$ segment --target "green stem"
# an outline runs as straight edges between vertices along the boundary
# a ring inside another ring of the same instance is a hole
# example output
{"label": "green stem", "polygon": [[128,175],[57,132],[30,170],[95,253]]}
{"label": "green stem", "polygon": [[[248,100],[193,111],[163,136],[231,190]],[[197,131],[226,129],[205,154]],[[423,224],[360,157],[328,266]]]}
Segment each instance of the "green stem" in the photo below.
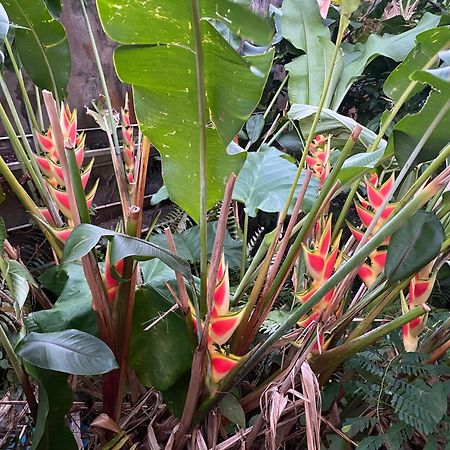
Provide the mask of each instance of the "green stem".
{"label": "green stem", "polygon": [[256,277],[259,270],[258,267],[263,259],[265,255],[270,247],[272,241],[267,238],[267,234],[258,248],[257,252],[245,273],[244,276],[237,287],[233,297],[232,305],[236,305],[240,298],[240,297],[254,278]]}
{"label": "green stem", "polygon": [[206,313],[206,300],[207,278],[208,267],[207,266],[207,175],[206,154],[207,150],[206,143],[206,101],[205,103],[206,92],[204,74],[204,69],[203,52],[201,38],[200,7],[198,0],[191,0],[192,16],[192,22],[194,38],[196,67],[197,93],[198,112],[199,134],[200,186],[200,260],[201,284],[200,305],[202,314]]}
{"label": "green stem", "polygon": [[70,174],[70,181],[72,185],[75,199],[80,218],[80,223],[90,223],[89,209],[87,205],[86,198],[80,174],[80,170],[76,159],[75,150],[66,148],[65,151],[69,170]]}
{"label": "green stem", "polygon": [[363,335],[314,357],[311,361],[311,365],[314,371],[321,373],[320,380],[322,385],[327,381],[337,367],[342,363],[358,352],[377,341],[383,337],[401,327],[412,320],[423,315],[429,311],[429,307],[425,305],[414,308],[401,316]]}
{"label": "green stem", "polygon": [[332,242],[333,242],[342,228],[344,222],[347,216],[349,210],[353,202],[353,200],[359,186],[359,179],[354,181],[344,203],[337,220],[333,227]]}
{"label": "green stem", "polygon": [[39,89],[36,85],[35,88],[35,92],[37,108],[38,120],[38,126],[37,130],[40,131],[44,130],[44,123],[42,106],[40,97],[40,93]]}
{"label": "green stem", "polygon": [[285,129],[288,127],[290,122],[288,121],[287,121],[280,127],[274,135],[267,143],[268,146],[271,146]]}
{"label": "green stem", "polygon": [[243,280],[244,277],[246,272],[247,252],[248,231],[249,221],[249,217],[247,213],[245,213],[244,218],[243,233],[242,254],[241,258],[240,275],[240,280]]}
{"label": "green stem", "polygon": [[441,165],[445,163],[446,159],[450,156],[450,144],[448,144],[440,153],[430,164],[427,168],[417,180],[411,188],[405,195],[398,203],[394,213],[402,209],[402,208],[415,194],[421,187],[433,174]]}
{"label": "green stem", "polygon": [[110,128],[110,132],[113,137],[114,145],[117,157],[121,163],[120,165],[123,177],[125,177],[125,173],[122,158],[119,142],[116,124],[114,122],[114,113],[108,88],[101,61],[95,39],[87,11],[83,0],[80,1],[82,12],[86,25],[90,42],[92,47],[97,68],[108,111],[108,120]]}
{"label": "green stem", "polygon": [[30,381],[19,360],[4,330],[0,323],[0,343],[5,351],[16,375],[21,384],[28,404],[32,415],[33,419],[36,419],[37,415],[37,404]]}
{"label": "green stem", "polygon": [[[394,105],[386,119],[382,125],[377,136],[372,144],[368,150],[368,152],[372,152],[377,150],[378,146],[389,128],[389,127],[399,111],[405,102],[409,99],[410,95],[418,83],[417,81],[412,81],[405,90],[401,96],[398,100]],[[426,70],[430,68],[439,58],[438,53],[437,53],[423,66],[422,70]],[[445,49],[449,46],[450,42],[447,42],[443,49]]]}
{"label": "green stem", "polygon": [[[26,107],[27,113],[32,123],[34,129],[39,129],[34,112],[23,78],[22,73],[19,67],[16,59],[11,45],[6,38],[5,44],[15,73],[24,102]],[[56,92],[56,85],[54,88]]]}
{"label": "green stem", "polygon": [[53,201],[47,189],[42,175],[37,163],[21,122],[9,90],[0,72],[0,86],[4,95],[21,139],[21,143],[18,139],[10,121],[6,116],[6,112],[1,107],[0,115],[11,141],[13,146],[19,154],[18,159],[22,161],[26,168],[33,182],[35,187],[47,206],[57,226],[61,227],[62,223]]}
{"label": "green stem", "polygon": [[357,127],[350,136],[330,174],[325,181],[317,199],[314,203],[313,207],[306,217],[306,219],[302,227],[294,241],[284,261],[277,274],[273,283],[270,287],[264,300],[265,303],[275,296],[278,288],[285,278],[285,277],[292,266],[300,248],[309,231],[313,225],[317,215],[321,208],[323,203],[327,197],[330,190],[334,185],[336,181],[341,168],[354,146],[359,136],[361,128]]}
{"label": "green stem", "polygon": [[276,92],[263,115],[263,118],[266,119],[271,110],[275,103],[278,97],[282,91],[287,82],[289,78],[289,73],[284,79],[279,87]]}
{"label": "green stem", "polygon": [[366,314],[364,318],[352,332],[351,332],[346,341],[347,342],[359,337],[368,329],[375,319],[387,305],[389,305],[392,301],[396,299],[400,291],[407,287],[409,283],[409,279],[403,281],[403,282],[388,290],[388,294],[381,301],[377,301],[372,309]]}
{"label": "green stem", "polygon": [[342,17],[335,45],[329,71],[327,74],[317,110],[312,123],[303,151],[302,157],[299,163],[295,177],[293,182],[283,211],[280,220],[283,223],[287,215],[299,181],[305,162],[309,147],[312,142],[316,128],[319,122],[321,113],[328,95],[328,91],[330,86],[336,61],[340,51],[340,47],[346,27],[342,26]]}

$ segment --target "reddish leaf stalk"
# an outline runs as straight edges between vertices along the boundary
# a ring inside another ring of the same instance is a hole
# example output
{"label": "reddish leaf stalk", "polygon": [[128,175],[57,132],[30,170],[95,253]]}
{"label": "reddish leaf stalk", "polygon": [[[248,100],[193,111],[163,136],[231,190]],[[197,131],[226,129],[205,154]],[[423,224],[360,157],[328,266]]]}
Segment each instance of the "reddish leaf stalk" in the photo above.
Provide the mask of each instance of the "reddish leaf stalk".
{"label": "reddish leaf stalk", "polygon": [[[101,338],[115,353],[114,335],[110,310],[98,264],[93,252],[91,252],[81,259],[85,276],[92,295],[92,305],[97,317],[97,322]],[[58,154],[64,177],[67,181],[66,188],[68,194],[72,216],[75,225],[80,224],[80,218],[72,184],[72,180],[65,152],[63,135],[59,120],[55,101],[52,94],[44,90],[43,95],[52,129],[55,144]],[[110,390],[112,386],[108,382],[109,375],[104,376],[104,409],[110,415],[112,415],[111,403],[110,399],[113,394]]]}
{"label": "reddish leaf stalk", "polygon": [[[134,310],[135,297],[136,273],[137,267],[132,257],[128,257],[124,259],[122,277],[125,281],[120,284],[117,302],[118,313],[115,321],[114,328],[116,332],[117,340],[117,357],[119,364],[116,399],[113,418],[116,422],[120,419],[127,372],[129,351]],[[133,204],[129,212],[126,233],[131,236],[136,236],[138,233],[138,225],[141,215],[141,209]]]}
{"label": "reddish leaf stalk", "polygon": [[[182,311],[185,317],[190,316],[189,298],[183,278],[183,276],[177,272],[175,273]],[[167,241],[169,250],[175,254],[177,253],[176,247],[171,230],[168,228],[164,230]]]}
{"label": "reddish leaf stalk", "polygon": [[183,447],[186,435],[192,425],[195,414],[197,410],[197,404],[203,388],[206,374],[206,368],[205,359],[207,355],[208,334],[213,299],[217,273],[223,249],[223,245],[232,194],[236,178],[232,173],[226,184],[224,198],[222,203],[210,265],[207,282],[207,313],[205,321],[201,340],[194,354],[188,393],[179,426],[175,434],[174,450],[178,450]]}

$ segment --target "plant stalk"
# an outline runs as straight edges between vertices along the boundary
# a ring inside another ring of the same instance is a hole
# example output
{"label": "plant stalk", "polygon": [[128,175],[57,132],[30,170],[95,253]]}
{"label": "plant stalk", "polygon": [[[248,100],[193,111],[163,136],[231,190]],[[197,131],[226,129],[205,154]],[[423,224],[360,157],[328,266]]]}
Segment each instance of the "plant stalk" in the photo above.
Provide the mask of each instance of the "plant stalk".
{"label": "plant stalk", "polygon": [[16,375],[18,379],[22,386],[30,411],[34,421],[36,421],[37,415],[37,411],[38,407],[30,381],[27,374],[23,369],[21,364],[5,332],[1,324],[0,325],[0,343],[5,351]]}
{"label": "plant stalk", "polygon": [[203,51],[201,37],[201,20],[199,0],[191,0],[192,20],[195,50],[196,71],[199,133],[199,158],[200,164],[199,168],[200,174],[200,266],[201,280],[200,309],[203,315],[206,311],[208,259],[207,258],[207,167],[206,161],[207,155],[206,128],[206,93],[204,69]]}

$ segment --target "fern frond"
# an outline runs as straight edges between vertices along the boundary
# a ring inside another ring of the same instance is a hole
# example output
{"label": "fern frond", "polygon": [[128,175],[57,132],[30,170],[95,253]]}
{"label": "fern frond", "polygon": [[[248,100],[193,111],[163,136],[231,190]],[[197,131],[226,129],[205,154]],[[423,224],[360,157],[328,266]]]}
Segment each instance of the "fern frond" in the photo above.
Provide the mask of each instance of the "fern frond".
{"label": "fern frond", "polygon": [[390,385],[388,393],[392,393],[391,404],[400,420],[409,425],[426,434],[431,433],[436,425],[441,421],[447,410],[447,397],[449,390],[449,386],[445,383],[437,382],[431,387],[421,379],[417,379],[411,382],[406,379],[397,379]]}

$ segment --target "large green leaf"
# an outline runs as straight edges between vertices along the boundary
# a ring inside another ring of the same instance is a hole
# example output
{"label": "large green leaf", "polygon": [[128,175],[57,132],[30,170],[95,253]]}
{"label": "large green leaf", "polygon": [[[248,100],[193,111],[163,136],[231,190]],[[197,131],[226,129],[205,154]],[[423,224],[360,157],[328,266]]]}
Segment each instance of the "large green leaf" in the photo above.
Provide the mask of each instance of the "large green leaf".
{"label": "large green leaf", "polygon": [[[439,27],[420,33],[416,38],[417,45],[414,48],[408,55],[405,60],[394,69],[386,80],[383,88],[386,95],[393,99],[394,102],[397,102],[411,82],[410,76],[416,71],[422,69],[425,64],[439,51],[443,48],[446,43],[450,40],[450,28],[446,27]],[[409,98],[421,91],[425,86],[419,83],[411,93]]]}
{"label": "large green leaf", "polygon": [[[177,250],[177,254],[184,259],[192,263],[196,263],[200,261],[200,235],[199,226],[195,226],[179,234],[174,234],[174,239]],[[233,239],[227,230],[225,233],[223,249],[227,261],[230,267],[239,267],[242,253],[242,242]],[[208,222],[208,240],[207,244],[208,254],[209,258],[212,252],[217,226],[217,222]],[[154,243],[161,247],[167,247],[167,241],[165,235],[156,235],[151,237],[150,242]]]}
{"label": "large green leaf", "polygon": [[245,413],[241,405],[235,395],[228,392],[218,405],[221,412],[228,420],[242,428],[245,428],[246,422],[245,417]]}
{"label": "large green leaf", "polygon": [[418,211],[403,225],[392,235],[388,249],[385,270],[386,277],[393,281],[399,281],[417,272],[435,258],[440,252],[445,235],[442,225],[433,212]]}
{"label": "large green leaf", "polygon": [[96,318],[92,308],[92,299],[91,292],[87,283],[82,266],[74,263],[66,263],[59,266],[55,266],[48,270],[41,276],[39,280],[43,288],[47,289],[53,292],[58,298],[52,309],[37,311],[28,315],[27,320],[27,328],[31,331],[36,331],[45,333],[58,331],[62,331],[68,329],[77,329],[92,334],[97,334],[97,327]]}
{"label": "large green leaf", "polygon": [[51,14],[53,18],[58,19],[61,13],[62,9],[62,0],[44,0],[47,8],[50,14]]}
{"label": "large green leaf", "polygon": [[[449,101],[449,95],[444,95],[437,91],[432,91],[423,107],[418,113],[405,116],[395,125],[389,139],[387,153],[395,152],[396,158],[400,166],[404,165],[420,140],[430,127],[435,118]],[[450,118],[450,114],[447,113],[437,125],[423,146],[412,166],[413,167],[419,163],[434,159],[449,141]]]}
{"label": "large green leaf", "polygon": [[[357,125],[361,126],[361,131],[358,142],[355,148],[366,149],[372,145],[376,137],[375,133],[367,128],[360,125],[354,120],[346,116],[344,116],[330,109],[324,108],[321,113],[320,120],[315,130],[316,134],[333,133],[333,145],[337,147],[342,147],[345,143]],[[298,104],[293,104],[288,114],[293,120],[299,120],[303,133],[308,133],[311,127],[314,115],[317,111],[317,107],[308,105]],[[386,141],[381,140],[377,150],[386,148]]]}
{"label": "large green leaf", "polygon": [[341,184],[344,184],[358,176],[369,169],[375,168],[380,162],[384,155],[385,150],[381,148],[376,151],[368,153],[358,153],[349,157],[344,163],[338,175]]}
{"label": "large green leaf", "polygon": [[[275,148],[269,147],[258,152],[249,154],[245,163],[236,181],[232,198],[244,204],[246,213],[253,218],[257,215],[258,210],[269,212],[278,212],[282,211],[286,203],[298,167],[292,162],[287,159],[285,154]],[[302,211],[309,211],[318,193],[318,179],[312,178],[308,186],[302,205]],[[304,180],[303,173],[296,188],[296,193],[291,208],[295,202]]]}
{"label": "large green leaf", "polygon": [[35,285],[35,282],[32,276],[26,268],[17,261],[13,260],[8,260],[0,258],[0,269],[2,273],[12,297],[16,303],[18,309],[22,309],[28,296],[29,290],[29,283]]}
{"label": "large green leaf", "polygon": [[[439,52],[439,57],[443,62],[441,66],[437,68],[425,70],[418,70],[411,75],[411,79],[416,80],[422,83],[426,83],[430,85],[444,96],[450,99],[450,49],[446,49],[446,50]],[[448,39],[447,42],[450,42],[450,29],[448,29],[448,34],[446,35]]]}
{"label": "large green leaf", "polygon": [[0,43],[3,43],[5,39],[7,36],[9,28],[9,19],[5,9],[3,5],[0,2]]}
{"label": "large green leaf", "polygon": [[192,350],[184,319],[177,312],[171,312],[147,331],[144,329],[158,319],[174,305],[149,286],[145,286],[136,292],[130,355],[130,365],[135,371],[141,382],[148,387],[154,386],[157,390],[167,390],[191,367]]}
{"label": "large green leaf", "polygon": [[26,363],[26,369],[33,377],[37,381],[38,387],[38,410],[36,424],[33,434],[31,450],[75,450],[78,448],[73,435],[66,423],[65,416],[69,411],[72,405],[72,393],[66,374],[42,369]]}
{"label": "large green leaf", "polygon": [[70,51],[65,31],[62,25],[50,15],[43,0],[2,0],[11,21],[20,26],[15,30],[15,44],[26,72],[38,87],[52,91],[60,97],[65,97],[67,84],[71,73],[71,66]]}
{"label": "large green leaf", "polygon": [[[125,82],[133,85],[135,106],[141,129],[150,139],[162,156],[163,177],[171,199],[183,208],[198,222],[200,213],[199,190],[199,133],[196,56],[190,3],[183,0],[164,2],[149,0],[144,4],[139,0],[96,0],[104,29],[112,39],[124,45],[116,49],[114,59],[119,77]],[[269,52],[257,56],[243,57],[237,54],[206,18],[224,22],[234,32],[264,43],[270,42],[271,28],[264,19],[252,15],[248,9],[237,3],[229,0],[202,0],[201,5],[201,38],[206,98],[207,120],[210,124],[206,130],[207,202],[209,207],[222,198],[225,180],[232,171],[237,172],[245,159],[245,154],[231,156],[226,153],[227,146],[243,125],[258,103],[271,65],[273,53]]]}
{"label": "large green leaf", "polygon": [[106,373],[118,367],[112,352],[104,342],[94,336],[88,334],[77,330],[65,330],[65,331],[49,333],[31,333],[24,337],[18,344],[16,348],[17,354],[23,359],[29,363],[38,367],[55,371],[79,375],[93,375]]}
{"label": "large green leaf", "polygon": [[[317,0],[285,0],[282,7],[282,35],[287,39],[297,48],[306,52],[285,66],[290,73],[289,86],[289,96],[291,103],[299,103],[317,106],[320,100],[326,77],[330,69],[330,65],[335,46],[331,40],[331,35],[328,27],[324,25],[319,9]],[[334,68],[331,84],[325,104],[325,108],[329,106],[333,92],[343,70],[343,61],[340,52]]]}
{"label": "large green leaf", "polygon": [[190,277],[190,268],[188,263],[178,256],[165,249],[147,241],[140,239],[131,237],[127,235],[88,224],[81,224],[74,229],[66,243],[64,250],[64,262],[73,262],[84,256],[95,247],[102,237],[106,238],[111,241],[111,265],[122,259],[128,257],[133,257],[138,260],[146,260],[156,258],[161,260],[173,269],[187,277]]}
{"label": "large green leaf", "polygon": [[374,33],[370,35],[365,43],[350,44],[346,44],[342,46],[344,53],[343,57],[344,67],[339,83],[337,84],[331,108],[336,110],[342,102],[347,92],[352,84],[363,72],[369,63],[379,56],[385,56],[398,62],[403,60],[414,47],[416,36],[424,31],[437,27],[441,17],[425,12],[423,16],[416,26],[416,27],[403,33],[396,35],[384,34],[382,37]]}

